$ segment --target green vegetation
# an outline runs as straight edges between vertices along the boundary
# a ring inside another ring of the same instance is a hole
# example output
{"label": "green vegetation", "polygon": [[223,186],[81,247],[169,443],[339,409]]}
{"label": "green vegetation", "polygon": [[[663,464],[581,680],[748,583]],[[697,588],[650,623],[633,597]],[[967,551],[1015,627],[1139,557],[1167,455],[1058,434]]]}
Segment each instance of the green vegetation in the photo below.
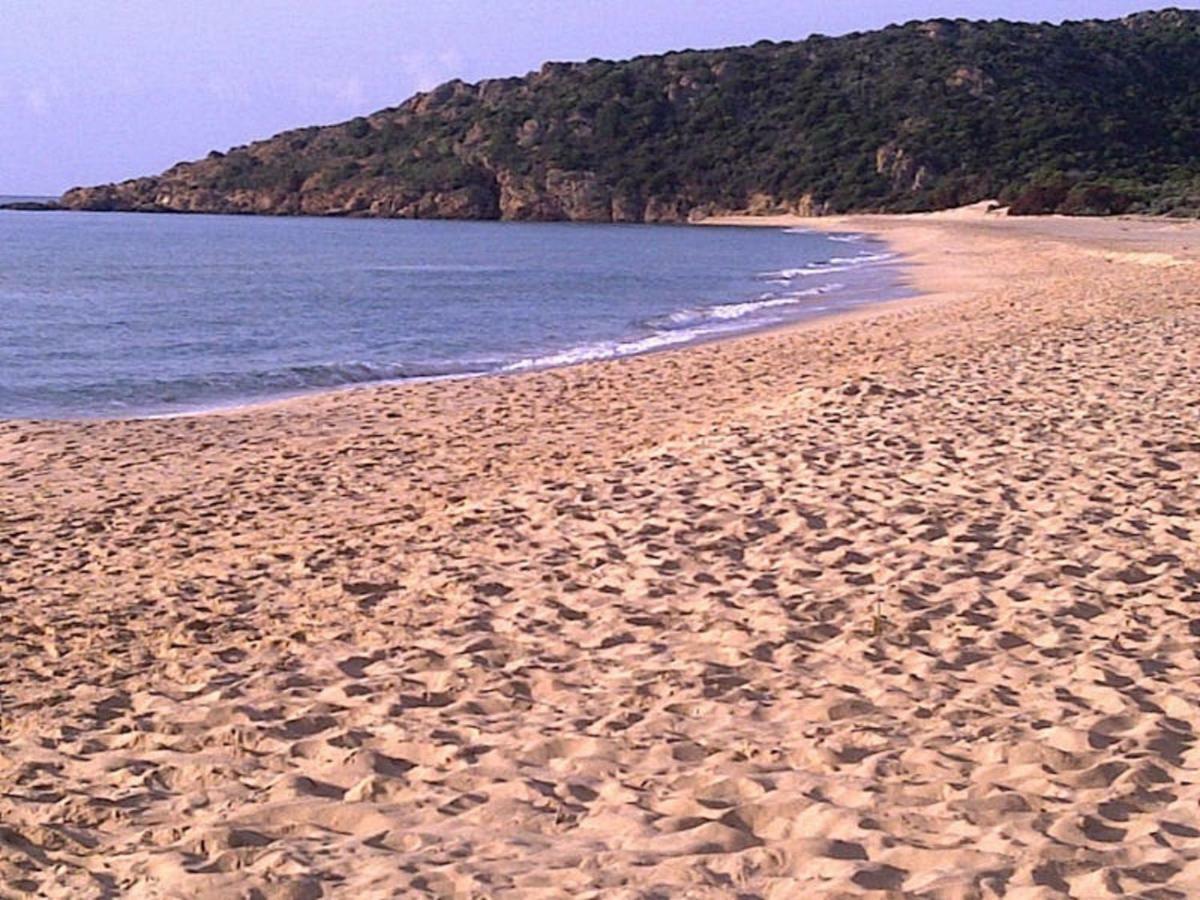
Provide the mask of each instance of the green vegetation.
{"label": "green vegetation", "polygon": [[1199,214],[1200,200],[1200,12],[1171,10],[1116,20],[1047,25],[938,19],[841,37],[642,57],[623,62],[553,63],[528,76],[467,85],[456,80],[393,108],[335,126],[300,129],[172,169],[157,178],[67,193],[65,204],[86,207],[396,215],[653,220],[679,218],[693,210],[794,209],[816,212],[929,210],[997,197],[1017,212]]}

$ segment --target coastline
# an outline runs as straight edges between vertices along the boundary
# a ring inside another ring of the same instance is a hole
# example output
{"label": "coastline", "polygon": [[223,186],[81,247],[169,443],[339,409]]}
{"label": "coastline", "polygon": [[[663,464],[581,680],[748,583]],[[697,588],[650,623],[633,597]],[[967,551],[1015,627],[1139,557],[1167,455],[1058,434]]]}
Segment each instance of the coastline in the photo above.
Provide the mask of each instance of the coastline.
{"label": "coastline", "polygon": [[[521,337],[514,341],[481,340],[481,357],[449,349],[443,352],[431,338],[424,350],[407,346],[391,354],[379,347],[360,350],[332,340],[325,358],[298,364],[284,351],[261,370],[245,369],[235,360],[200,361],[161,386],[153,364],[109,375],[129,384],[125,390],[111,390],[103,371],[74,398],[60,391],[52,364],[43,380],[18,390],[5,418],[48,421],[93,421],[183,417],[230,412],[319,395],[381,386],[512,375],[666,351],[760,332],[908,295],[897,260],[876,241],[864,241],[850,249],[813,235],[790,239],[781,226],[779,234],[754,235],[763,229],[737,229],[741,234],[721,236],[689,226],[685,229],[664,229],[664,243],[681,249],[672,259],[688,261],[687,253],[730,242],[776,248],[774,255],[731,259],[732,271],[746,273],[735,282],[724,270],[714,270],[712,280],[701,274],[677,289],[673,307],[652,294],[638,302],[639,292],[630,288],[625,299],[614,298],[612,323],[625,316],[625,327],[602,322],[599,328],[543,328],[539,338]],[[38,383],[46,388],[46,402],[36,403]],[[686,238],[665,240],[683,230],[693,232]],[[705,273],[704,259],[687,267]],[[720,251],[709,265],[721,268]],[[457,335],[449,334],[444,337],[452,349]],[[237,378],[222,379],[227,370]]]}
{"label": "coastline", "polygon": [[[773,215],[744,215],[734,214],[704,218],[689,225],[711,227],[799,228],[819,232],[844,232],[868,235],[888,246],[895,254],[894,266],[902,268],[899,286],[912,286],[915,292],[802,319],[701,338],[674,346],[668,346],[611,358],[536,367],[527,370],[479,372],[362,383],[306,390],[289,395],[176,412],[122,417],[116,421],[183,418],[233,414],[291,404],[326,395],[352,395],[362,391],[450,381],[521,377],[559,369],[618,364],[628,359],[665,354],[685,353],[702,345],[732,343],[765,335],[805,330],[847,322],[867,320],[904,304],[922,308],[980,286],[961,279],[961,273],[952,265],[939,269],[929,250],[930,236],[913,234],[909,229],[922,216],[906,215],[875,215],[806,217],[789,214]],[[933,221],[999,221],[1003,217],[986,212],[987,202],[965,208],[928,214]],[[86,421],[106,421],[101,418]]]}
{"label": "coastline", "polygon": [[0,798],[0,879],[66,898],[110,890],[217,897],[256,889],[266,896],[401,892],[636,895],[646,889],[779,897],[877,892],[1027,896],[1200,889],[1197,624],[1200,500],[1195,398],[1200,394],[1200,225],[1152,220],[1011,220],[966,213],[788,222],[880,234],[908,258],[918,298],[689,348],[502,377],[365,387],[189,418],[75,422],[0,422],[0,632],[12,666],[0,685],[0,777],[15,788]]}

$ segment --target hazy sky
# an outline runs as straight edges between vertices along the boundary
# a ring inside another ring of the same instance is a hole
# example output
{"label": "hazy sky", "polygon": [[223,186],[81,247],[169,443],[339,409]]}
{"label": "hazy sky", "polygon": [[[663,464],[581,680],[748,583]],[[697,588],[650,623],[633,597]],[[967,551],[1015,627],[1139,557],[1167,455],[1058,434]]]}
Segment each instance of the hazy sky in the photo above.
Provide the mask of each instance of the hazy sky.
{"label": "hazy sky", "polygon": [[641,53],[801,38],[815,32],[831,35],[935,16],[1037,20],[1118,16],[1147,5],[1113,0],[751,0],[319,0],[0,0],[0,193],[57,194],[68,187],[155,173],[179,161],[302,125],[336,122],[389,105],[455,76],[468,80],[524,73],[548,59],[622,58]]}

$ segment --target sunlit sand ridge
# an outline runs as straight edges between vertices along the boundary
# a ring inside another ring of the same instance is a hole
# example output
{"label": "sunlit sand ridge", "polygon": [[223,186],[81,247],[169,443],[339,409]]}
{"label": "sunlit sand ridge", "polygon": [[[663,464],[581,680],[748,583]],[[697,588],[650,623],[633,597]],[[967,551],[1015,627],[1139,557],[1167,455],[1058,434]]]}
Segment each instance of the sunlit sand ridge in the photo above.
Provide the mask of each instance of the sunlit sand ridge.
{"label": "sunlit sand ridge", "polygon": [[918,897],[1194,896],[1200,889],[1200,301],[1200,228],[1162,222],[993,219],[978,213],[835,223],[879,232],[913,260],[922,298],[804,327],[657,355],[519,376],[341,392],[222,415],[126,423],[0,424],[0,890],[61,896],[386,896],[825,897],[875,891]]}

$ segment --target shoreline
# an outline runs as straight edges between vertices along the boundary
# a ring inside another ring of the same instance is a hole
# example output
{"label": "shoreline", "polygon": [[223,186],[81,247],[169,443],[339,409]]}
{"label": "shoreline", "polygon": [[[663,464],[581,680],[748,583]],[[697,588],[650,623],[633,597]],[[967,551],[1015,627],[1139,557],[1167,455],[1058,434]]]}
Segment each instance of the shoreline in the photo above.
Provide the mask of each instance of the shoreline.
{"label": "shoreline", "polygon": [[[783,332],[800,331],[825,325],[870,318],[902,304],[920,302],[927,299],[923,294],[914,293],[910,295],[885,298],[858,306],[810,316],[806,318],[700,337],[671,345],[605,358],[530,367],[518,370],[501,370],[384,380],[313,389],[289,395],[182,412],[131,416],[118,419],[95,418],[51,421],[130,421],[224,415],[303,402],[307,399],[328,396],[351,395],[361,392],[407,386],[487,379],[509,379],[533,376],[543,373],[584,367],[618,365],[628,360],[689,352],[696,348],[739,341]],[[897,268],[905,265],[905,259],[897,253]],[[904,288],[905,272],[897,281],[897,287]]]}
{"label": "shoreline", "polygon": [[[3,417],[0,421],[21,422],[124,422],[231,415],[284,404],[288,405],[327,395],[335,396],[399,386],[433,384],[452,381],[515,377],[566,368],[614,363],[627,359],[684,351],[697,347],[798,328],[802,329],[919,299],[909,285],[907,260],[899,252],[878,267],[887,270],[891,283],[887,292],[894,295],[863,303],[853,303],[853,291],[841,298],[849,304],[842,308],[808,314],[796,319],[708,333],[642,350],[616,353],[612,356],[557,363],[533,364],[519,368],[519,363],[493,370],[401,377],[324,386],[302,387],[263,396],[212,402],[176,410],[81,414],[61,417]],[[663,227],[693,227],[697,224],[719,224],[740,227],[766,224],[748,217],[744,220],[702,222],[683,226],[671,225]],[[539,358],[563,357],[579,347],[546,351]],[[617,344],[638,343],[647,338],[632,335],[611,341]],[[770,226],[784,230],[797,227],[797,222],[790,221]],[[833,227],[805,228],[813,233],[841,230]],[[885,239],[872,238],[885,247],[891,247]]]}
{"label": "shoreline", "polygon": [[[192,411],[128,417],[116,420],[88,419],[84,421],[135,421],[141,419],[170,419],[212,415],[217,416],[299,403],[316,397],[346,395],[386,388],[451,381],[523,377],[556,370],[609,365],[643,357],[684,353],[710,344],[733,343],[766,335],[806,330],[853,321],[869,320],[902,304],[924,306],[941,301],[959,291],[946,289],[945,274],[926,275],[925,286],[921,286],[921,272],[930,262],[926,246],[918,241],[906,250],[896,247],[897,234],[904,235],[903,223],[914,221],[919,217],[910,215],[861,215],[804,217],[788,214],[765,216],[732,214],[703,219],[681,227],[724,227],[801,228],[815,232],[842,232],[867,235],[889,247],[896,255],[895,265],[900,271],[897,287],[912,287],[912,295],[885,298],[856,308],[842,309],[822,315],[683,342],[678,346],[668,346],[610,358],[536,367],[519,371],[493,371],[409,378],[314,389],[291,395]],[[954,218],[983,216],[992,221],[999,217],[982,211],[990,204],[985,202],[962,210],[925,214],[939,221]],[[893,227],[900,223],[899,232]]]}
{"label": "shoreline", "polygon": [[838,322],[868,320],[903,303],[922,307],[984,286],[955,270],[953,265],[939,267],[930,246],[930,236],[920,234],[921,225],[937,227],[956,222],[968,225],[1026,222],[1021,229],[1040,222],[1039,228],[1058,223],[1069,231],[1098,222],[1137,222],[1144,226],[1187,226],[1189,220],[1176,220],[1157,217],[1118,217],[1096,218],[1045,216],[1008,219],[1002,212],[990,212],[986,201],[968,207],[921,214],[879,214],[806,217],[789,214],[765,215],[734,214],[714,216],[679,227],[797,228],[819,233],[841,232],[866,235],[890,248],[897,258],[886,265],[899,270],[895,287],[912,293],[799,319],[706,336],[613,357],[531,367],[523,370],[500,370],[420,376],[299,389],[275,395],[203,405],[176,411],[130,413],[126,415],[83,415],[61,418],[2,418],[0,422],[67,422],[82,423],[148,421],[232,415],[299,403],[326,396],[353,395],[363,391],[455,381],[515,377],[580,366],[606,365],[646,356],[684,352],[714,343],[735,342],[768,334],[815,328]]}
{"label": "shoreline", "polygon": [[7,649],[0,708],[0,883],[63,899],[109,892],[190,897],[451,894],[728,895],[1040,895],[1200,891],[1200,657],[1200,494],[1196,399],[1200,392],[1200,224],[987,219],[969,214],[870,220],[912,263],[920,298],[817,323],[653,354],[520,375],[325,393],[229,414],[153,420],[0,423],[0,637]]}

